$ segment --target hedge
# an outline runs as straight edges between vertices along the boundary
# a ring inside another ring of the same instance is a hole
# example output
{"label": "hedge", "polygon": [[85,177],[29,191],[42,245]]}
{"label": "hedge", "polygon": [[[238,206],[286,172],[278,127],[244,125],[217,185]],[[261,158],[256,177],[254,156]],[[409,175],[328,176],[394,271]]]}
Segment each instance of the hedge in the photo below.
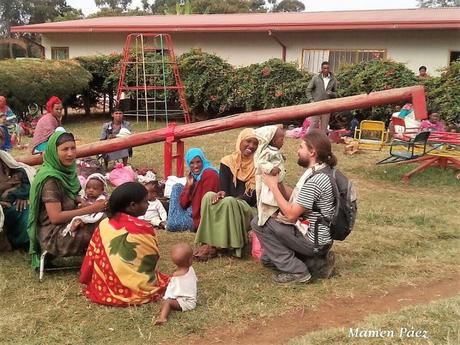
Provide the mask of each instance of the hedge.
{"label": "hedge", "polygon": [[226,102],[224,104],[224,110],[232,110],[249,111],[307,103],[305,91],[309,81],[312,77],[309,73],[300,71],[296,64],[283,62],[281,59],[272,59],[265,62],[239,68],[232,76],[227,92]]}
{"label": "hedge", "polygon": [[443,120],[444,120],[448,123],[452,122],[457,124],[460,120],[460,60],[457,60],[442,70],[442,73],[440,77],[428,77],[424,83],[426,88],[426,96],[429,110],[432,112],[438,112]]}
{"label": "hedge", "polygon": [[183,54],[178,58],[178,62],[182,81],[184,85],[187,100],[190,110],[194,113],[198,113],[203,112],[212,114],[221,113],[227,110],[226,106],[229,89],[228,86],[235,71],[232,66],[221,58],[215,55],[203,52],[200,50],[193,49]]}
{"label": "hedge", "polygon": [[[339,83],[338,91],[339,97],[343,97],[356,95],[366,93],[416,85],[418,82],[414,73],[403,64],[390,60],[385,59],[381,60],[376,60],[366,61],[356,64],[342,66],[337,73],[338,85]],[[391,111],[392,104],[385,106],[373,107],[364,114],[368,118],[379,120],[387,120]]]}
{"label": "hedge", "polygon": [[27,110],[27,105],[34,103],[44,105],[49,98],[53,95],[60,97],[64,103],[69,102],[77,94],[87,89],[88,85],[92,78],[91,74],[76,62],[69,60],[37,60],[25,59],[23,60],[6,60],[0,61],[0,71],[2,71],[0,81],[0,95],[4,95],[7,99],[8,103],[15,113],[19,114]]}

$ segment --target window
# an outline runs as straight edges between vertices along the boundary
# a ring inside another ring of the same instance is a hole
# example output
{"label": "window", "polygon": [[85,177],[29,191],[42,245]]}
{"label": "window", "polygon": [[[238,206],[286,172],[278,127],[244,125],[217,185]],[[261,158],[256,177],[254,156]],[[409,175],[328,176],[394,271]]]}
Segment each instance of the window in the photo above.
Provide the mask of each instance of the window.
{"label": "window", "polygon": [[69,47],[51,47],[51,58],[57,60],[62,60],[69,59]]}
{"label": "window", "polygon": [[318,73],[321,69],[321,63],[324,61],[328,61],[333,72],[337,72],[342,64],[346,64],[357,63],[363,61],[369,61],[375,59],[383,59],[386,55],[386,50],[344,50],[336,49],[326,50],[304,49],[302,56],[302,68],[312,73]]}
{"label": "window", "polygon": [[459,59],[460,59],[460,51],[451,51],[450,54],[450,61],[449,59],[450,63],[451,63]]}

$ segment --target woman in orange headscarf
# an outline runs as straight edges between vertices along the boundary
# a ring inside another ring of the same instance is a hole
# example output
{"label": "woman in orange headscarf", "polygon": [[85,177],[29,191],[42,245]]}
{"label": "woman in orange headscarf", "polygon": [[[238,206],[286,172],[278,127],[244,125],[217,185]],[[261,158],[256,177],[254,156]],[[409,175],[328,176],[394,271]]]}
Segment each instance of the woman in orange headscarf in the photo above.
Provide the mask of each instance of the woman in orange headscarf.
{"label": "woman in orange headscarf", "polygon": [[47,146],[48,140],[49,138],[61,124],[61,120],[62,116],[61,113],[63,108],[62,106],[62,102],[57,96],[52,96],[48,101],[46,105],[47,112],[37,123],[36,127],[32,141],[32,153],[35,154],[45,151]]}
{"label": "woman in orange headscarf", "polygon": [[255,177],[254,154],[258,146],[258,141],[253,130],[248,128],[243,130],[238,137],[235,150],[233,153],[222,158],[219,171],[220,191],[216,193],[210,192],[204,196],[201,206],[201,221],[194,242],[203,244],[195,251],[195,259],[204,260],[216,256],[218,248],[232,250],[234,256],[241,257],[243,247],[248,241],[247,233],[250,229],[250,222],[256,213]]}

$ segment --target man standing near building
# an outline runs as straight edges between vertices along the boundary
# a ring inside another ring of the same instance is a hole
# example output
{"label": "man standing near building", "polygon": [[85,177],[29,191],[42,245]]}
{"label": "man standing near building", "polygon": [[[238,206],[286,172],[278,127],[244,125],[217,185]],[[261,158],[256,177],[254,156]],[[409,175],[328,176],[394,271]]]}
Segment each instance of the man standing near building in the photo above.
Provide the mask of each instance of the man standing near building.
{"label": "man standing near building", "polygon": [[[337,97],[337,80],[330,71],[330,64],[326,61],[321,64],[321,72],[317,75],[313,76],[306,90],[306,94],[308,102],[315,102],[329,99]],[[311,123],[309,130],[316,129],[320,129],[327,134],[327,129],[329,124],[330,114],[325,114],[313,116],[310,117]]]}

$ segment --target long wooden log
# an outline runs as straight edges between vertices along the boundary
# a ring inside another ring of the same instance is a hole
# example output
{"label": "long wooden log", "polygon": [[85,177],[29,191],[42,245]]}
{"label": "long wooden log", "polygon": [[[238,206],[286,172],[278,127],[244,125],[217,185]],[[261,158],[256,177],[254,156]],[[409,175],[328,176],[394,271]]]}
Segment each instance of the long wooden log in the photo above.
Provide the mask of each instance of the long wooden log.
{"label": "long wooden log", "polygon": [[[306,104],[269,109],[237,114],[216,119],[181,125],[172,128],[163,128],[141,133],[133,134],[127,137],[95,142],[77,147],[77,157],[85,157],[102,153],[107,153],[127,148],[165,141],[168,136],[177,139],[192,137],[244,127],[259,125],[265,123],[286,121],[315,115],[355,109],[367,108],[373,106],[409,101],[413,102],[417,119],[427,118],[427,113],[423,86],[414,86],[375,92],[360,95],[327,100]],[[42,163],[42,155],[17,157],[17,160],[30,165],[37,165]]]}

